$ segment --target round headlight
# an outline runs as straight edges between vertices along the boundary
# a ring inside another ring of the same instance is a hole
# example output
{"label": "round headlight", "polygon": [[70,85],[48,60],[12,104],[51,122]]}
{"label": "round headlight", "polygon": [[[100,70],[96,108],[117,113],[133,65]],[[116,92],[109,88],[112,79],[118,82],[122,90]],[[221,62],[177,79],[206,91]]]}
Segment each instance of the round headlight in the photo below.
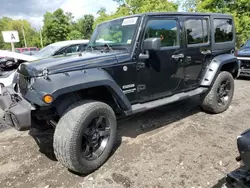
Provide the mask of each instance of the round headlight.
{"label": "round headlight", "polygon": [[6,64],[6,66],[10,66],[14,63],[11,61],[7,61]]}

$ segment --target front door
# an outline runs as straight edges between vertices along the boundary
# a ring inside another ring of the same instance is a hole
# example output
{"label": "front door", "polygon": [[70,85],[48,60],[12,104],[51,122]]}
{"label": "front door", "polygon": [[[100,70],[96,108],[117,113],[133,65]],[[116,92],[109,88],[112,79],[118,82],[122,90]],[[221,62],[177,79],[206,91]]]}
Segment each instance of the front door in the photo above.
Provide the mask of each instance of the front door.
{"label": "front door", "polygon": [[202,70],[206,68],[206,59],[211,53],[211,48],[209,40],[208,30],[209,26],[208,21],[209,18],[205,17],[190,17],[185,20],[185,24],[186,48],[187,46],[185,61],[185,76],[184,81],[186,88],[198,87],[201,81],[202,75]]}
{"label": "front door", "polygon": [[[178,87],[184,76],[183,62],[185,50],[180,42],[180,35],[181,31],[179,22],[177,17],[149,17],[146,22],[146,24],[142,40],[143,41],[147,38],[161,38],[161,49],[158,51],[149,51],[149,58],[145,60],[138,60],[138,69],[138,77],[137,86],[139,97],[141,101],[146,101],[156,99],[154,98],[164,97],[172,94],[178,90]],[[144,53],[143,46],[141,52]]]}

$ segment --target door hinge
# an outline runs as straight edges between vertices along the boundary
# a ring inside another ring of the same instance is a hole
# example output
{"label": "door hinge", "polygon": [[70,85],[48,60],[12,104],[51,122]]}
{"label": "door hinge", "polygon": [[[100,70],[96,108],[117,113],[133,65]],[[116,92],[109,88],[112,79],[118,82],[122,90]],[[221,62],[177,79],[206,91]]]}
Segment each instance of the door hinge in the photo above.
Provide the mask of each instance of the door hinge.
{"label": "door hinge", "polygon": [[141,92],[141,91],[146,89],[146,85],[138,85],[137,87],[137,91],[140,92]]}
{"label": "door hinge", "polygon": [[137,70],[139,70],[143,68],[145,68],[145,63],[143,62],[138,62],[137,65]]}

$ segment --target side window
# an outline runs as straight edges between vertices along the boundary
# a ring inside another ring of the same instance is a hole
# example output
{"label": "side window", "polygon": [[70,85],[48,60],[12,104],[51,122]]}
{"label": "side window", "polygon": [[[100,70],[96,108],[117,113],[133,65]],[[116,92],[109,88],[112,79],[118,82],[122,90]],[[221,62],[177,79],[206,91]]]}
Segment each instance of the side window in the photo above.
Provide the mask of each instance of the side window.
{"label": "side window", "polygon": [[146,27],[145,38],[161,38],[162,43],[162,47],[168,47],[177,46],[179,45],[178,40],[177,22],[176,20],[158,19],[159,20],[153,19],[155,20],[149,20]]}
{"label": "side window", "polygon": [[78,52],[85,51],[85,50],[87,46],[87,44],[81,44],[79,47]]}
{"label": "side window", "polygon": [[187,39],[187,43],[188,45],[195,44],[201,44],[208,43],[208,23],[207,19],[190,19],[185,22],[186,33]]}
{"label": "side window", "polygon": [[77,52],[77,51],[79,47],[79,45],[72,45],[74,46],[70,46],[62,50],[61,50],[54,55],[63,55],[64,53],[69,54],[69,53],[73,53]]}
{"label": "side window", "polygon": [[225,42],[232,41],[233,39],[233,29],[232,20],[230,19],[214,19],[214,33],[215,42],[217,43],[221,42]]}

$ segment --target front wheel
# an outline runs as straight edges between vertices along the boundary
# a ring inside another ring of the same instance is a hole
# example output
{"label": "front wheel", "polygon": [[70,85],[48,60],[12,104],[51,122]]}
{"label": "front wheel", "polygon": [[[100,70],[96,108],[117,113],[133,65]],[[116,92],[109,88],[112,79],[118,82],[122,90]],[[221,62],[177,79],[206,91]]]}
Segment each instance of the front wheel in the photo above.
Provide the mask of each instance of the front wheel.
{"label": "front wheel", "polygon": [[203,110],[204,110],[211,113],[215,113],[215,114],[223,112],[228,109],[228,108],[231,103],[233,97],[234,91],[234,80],[231,73],[224,71],[222,72],[220,72],[215,81],[209,92],[202,96],[202,106]]}
{"label": "front wheel", "polygon": [[69,107],[69,108],[59,121],[56,128],[54,136],[54,148],[55,154],[59,162],[69,169],[78,173],[85,174],[90,173],[100,167],[108,158],[111,152],[116,139],[116,118],[114,113],[111,107],[104,103],[92,101],[93,102],[78,102]]}

